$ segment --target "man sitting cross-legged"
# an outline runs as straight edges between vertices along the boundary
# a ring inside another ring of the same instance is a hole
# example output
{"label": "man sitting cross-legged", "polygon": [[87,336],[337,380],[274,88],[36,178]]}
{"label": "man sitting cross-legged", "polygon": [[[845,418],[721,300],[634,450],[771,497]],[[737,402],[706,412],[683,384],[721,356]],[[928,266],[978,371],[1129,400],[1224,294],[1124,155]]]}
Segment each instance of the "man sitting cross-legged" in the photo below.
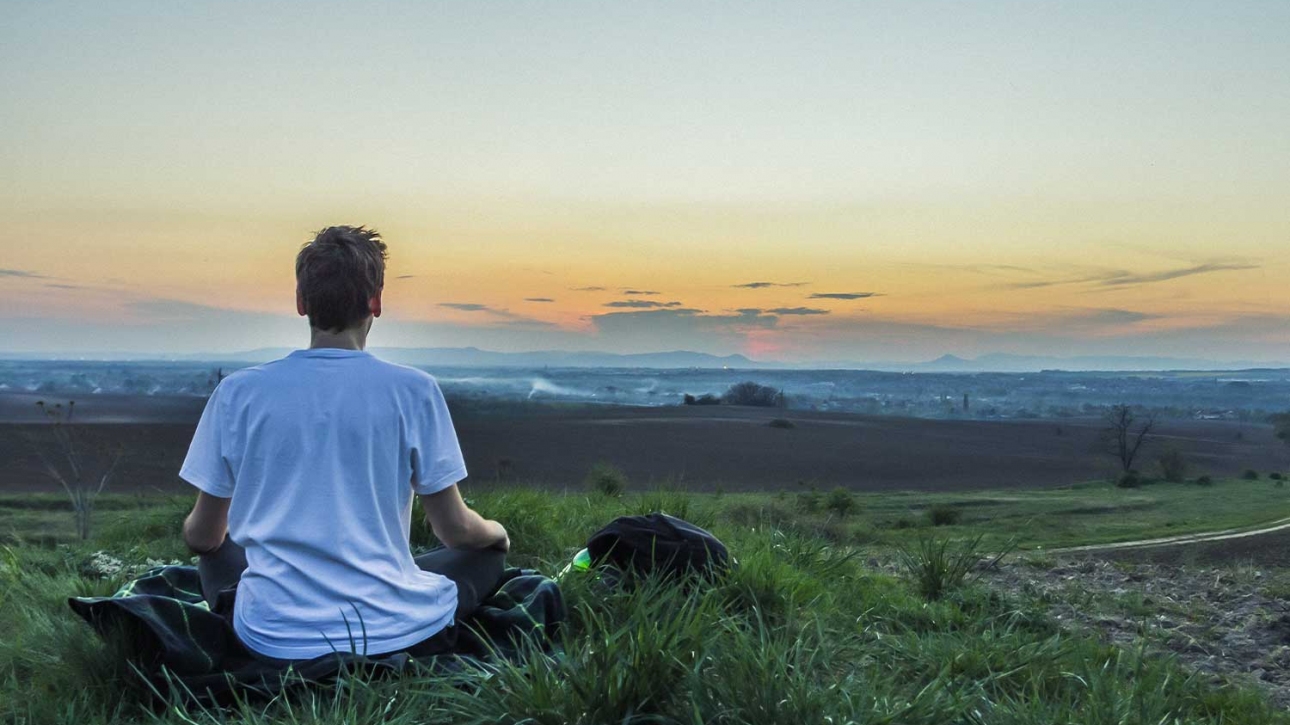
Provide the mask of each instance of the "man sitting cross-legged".
{"label": "man sitting cross-legged", "polygon": [[[374,229],[331,226],[302,248],[296,260],[297,312],[309,318],[312,345],[273,362],[232,373],[219,384],[206,405],[179,475],[201,491],[183,527],[184,542],[198,555],[203,594],[212,605],[220,592],[236,587],[232,627],[251,653],[273,663],[314,658],[335,651],[373,655],[404,651],[420,656],[447,651],[455,643],[456,623],[498,587],[510,541],[502,524],[477,515],[464,502],[456,486],[467,474],[449,412],[436,380],[422,371],[386,362],[363,350],[374,318],[380,316],[386,247]],[[408,545],[414,494],[419,496],[429,525],[445,547],[414,558]]]}

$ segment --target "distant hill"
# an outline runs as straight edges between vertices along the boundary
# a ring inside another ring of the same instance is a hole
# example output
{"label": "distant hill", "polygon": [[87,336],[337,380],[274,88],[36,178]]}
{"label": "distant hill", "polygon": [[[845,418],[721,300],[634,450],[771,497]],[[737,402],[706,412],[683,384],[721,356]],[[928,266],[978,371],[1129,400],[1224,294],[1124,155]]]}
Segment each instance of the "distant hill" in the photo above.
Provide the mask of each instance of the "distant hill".
{"label": "distant hill", "polygon": [[1211,360],[1145,356],[1086,356],[1064,357],[1032,356],[995,353],[967,359],[948,354],[934,360],[912,364],[906,369],[923,372],[1035,372],[1046,370],[1123,372],[1128,371],[1208,370],[1230,370],[1285,367],[1276,363],[1243,361],[1220,362]]}
{"label": "distant hill", "polygon": [[[436,347],[420,348],[374,347],[369,349],[382,358],[403,364],[419,366],[481,367],[655,368],[816,369],[868,370],[894,372],[963,373],[989,372],[1022,373],[1055,370],[1082,372],[1175,371],[1184,370],[1211,371],[1288,368],[1286,363],[1243,361],[1228,361],[1150,356],[1034,356],[996,353],[970,358],[947,354],[933,360],[918,362],[814,361],[790,363],[751,359],[741,354],[719,355],[682,350],[650,353],[624,354],[593,351],[559,351],[499,352],[470,347]],[[179,354],[112,352],[76,353],[0,353],[0,359],[21,360],[179,361],[226,363],[257,363],[282,358],[294,348],[274,347],[227,353],[201,353]]]}

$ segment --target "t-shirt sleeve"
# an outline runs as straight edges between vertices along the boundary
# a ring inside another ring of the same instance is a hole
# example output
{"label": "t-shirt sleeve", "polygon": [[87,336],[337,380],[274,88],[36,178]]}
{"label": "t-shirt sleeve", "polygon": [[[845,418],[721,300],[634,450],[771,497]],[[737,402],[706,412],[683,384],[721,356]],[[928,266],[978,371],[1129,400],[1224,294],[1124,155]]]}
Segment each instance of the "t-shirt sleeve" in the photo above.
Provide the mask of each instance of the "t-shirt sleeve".
{"label": "t-shirt sleeve", "polygon": [[414,408],[417,419],[412,427],[411,453],[413,490],[420,495],[436,493],[464,479],[467,475],[464,460],[446,402],[437,382],[432,379],[427,392],[422,399],[416,400]]}
{"label": "t-shirt sleeve", "polygon": [[216,388],[205,406],[179,474],[181,478],[202,491],[219,498],[231,498],[234,490],[234,476],[225,453],[225,445],[229,436],[223,411],[221,385]]}

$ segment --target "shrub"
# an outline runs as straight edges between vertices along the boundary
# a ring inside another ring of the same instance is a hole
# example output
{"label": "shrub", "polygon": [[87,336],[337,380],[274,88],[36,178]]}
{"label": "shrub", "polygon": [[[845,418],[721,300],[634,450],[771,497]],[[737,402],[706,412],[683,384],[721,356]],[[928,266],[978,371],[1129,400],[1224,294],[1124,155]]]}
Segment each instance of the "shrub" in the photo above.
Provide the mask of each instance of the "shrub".
{"label": "shrub", "polygon": [[685,394],[683,400],[684,405],[696,405],[700,406],[707,405],[720,405],[721,399],[712,394],[704,394],[697,397],[691,394]]}
{"label": "shrub", "polygon": [[767,425],[772,428],[787,429],[792,429],[797,426],[790,420],[782,418],[774,418]]}
{"label": "shrub", "polygon": [[1122,488],[1135,488],[1141,486],[1144,482],[1139,472],[1135,470],[1130,470],[1119,477],[1116,481],[1116,486]]}
{"label": "shrub", "polygon": [[775,388],[761,385],[751,381],[745,381],[731,386],[722,397],[722,401],[729,405],[753,406],[762,407],[786,407],[786,400],[782,392]]}
{"label": "shrub", "polygon": [[1209,486],[1213,484],[1212,478],[1208,475],[1202,475],[1196,479],[1196,483],[1201,486]]}
{"label": "shrub", "polygon": [[1261,477],[1258,472],[1252,469],[1248,469],[1241,475],[1244,480],[1257,480]]}
{"label": "shrub", "polygon": [[1179,483],[1185,480],[1188,466],[1186,459],[1180,450],[1171,447],[1159,456],[1159,463],[1164,480],[1173,483]]}
{"label": "shrub", "polygon": [[849,490],[839,487],[834,489],[829,493],[824,502],[825,508],[830,512],[842,518],[849,516],[857,510],[858,506],[852,493]]}
{"label": "shrub", "polygon": [[[919,593],[929,602],[940,599],[946,592],[956,589],[980,576],[980,572],[969,578],[973,571],[984,557],[981,545],[984,534],[956,545],[947,539],[937,540],[930,537],[921,537],[912,550],[902,547],[897,550],[898,563]],[[1006,550],[993,558],[981,571],[985,570],[998,563],[1009,551]]]}
{"label": "shrub", "polygon": [[813,488],[810,490],[797,493],[797,509],[802,512],[808,513],[812,513],[820,509],[821,503],[821,494]]}
{"label": "shrub", "polygon": [[935,504],[928,508],[926,514],[928,521],[934,526],[941,526],[954,525],[960,522],[963,512],[959,509],[947,504]]}
{"label": "shrub", "polygon": [[610,497],[620,497],[628,485],[628,479],[623,472],[611,464],[602,462],[594,464],[584,480],[584,485],[588,488]]}
{"label": "shrub", "polygon": [[1283,475],[1279,472],[1273,472],[1269,474],[1269,479],[1276,481],[1280,481],[1284,479]]}

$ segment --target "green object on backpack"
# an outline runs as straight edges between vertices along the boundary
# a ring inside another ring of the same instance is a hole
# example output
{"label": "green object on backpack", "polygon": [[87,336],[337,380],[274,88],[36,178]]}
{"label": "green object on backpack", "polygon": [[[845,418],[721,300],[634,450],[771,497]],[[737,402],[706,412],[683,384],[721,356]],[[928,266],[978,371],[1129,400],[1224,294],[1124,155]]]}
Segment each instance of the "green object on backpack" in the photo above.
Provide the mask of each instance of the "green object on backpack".
{"label": "green object on backpack", "polygon": [[560,571],[556,578],[561,579],[571,571],[584,572],[588,572],[591,568],[591,558],[588,549],[584,548],[574,556],[573,560]]}

